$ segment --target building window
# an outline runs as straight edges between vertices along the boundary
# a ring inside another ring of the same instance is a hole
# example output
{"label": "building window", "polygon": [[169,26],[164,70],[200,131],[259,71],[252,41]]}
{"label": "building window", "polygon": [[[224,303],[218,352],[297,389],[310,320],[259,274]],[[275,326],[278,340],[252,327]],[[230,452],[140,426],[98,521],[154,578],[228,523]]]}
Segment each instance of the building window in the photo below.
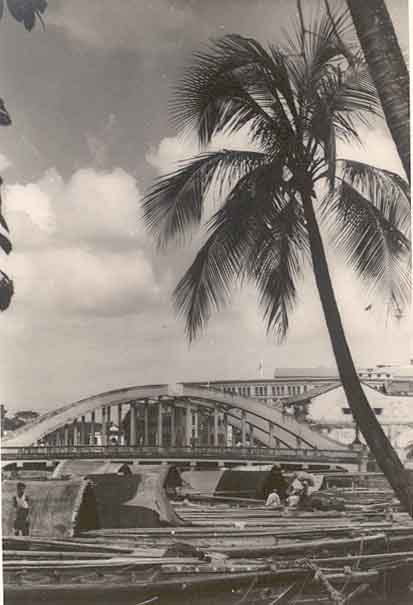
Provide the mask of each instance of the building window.
{"label": "building window", "polygon": [[342,408],[342,411],[344,415],[351,415],[352,413],[350,408]]}
{"label": "building window", "polygon": [[378,416],[382,414],[383,410],[383,408],[372,408],[374,409],[374,413]]}

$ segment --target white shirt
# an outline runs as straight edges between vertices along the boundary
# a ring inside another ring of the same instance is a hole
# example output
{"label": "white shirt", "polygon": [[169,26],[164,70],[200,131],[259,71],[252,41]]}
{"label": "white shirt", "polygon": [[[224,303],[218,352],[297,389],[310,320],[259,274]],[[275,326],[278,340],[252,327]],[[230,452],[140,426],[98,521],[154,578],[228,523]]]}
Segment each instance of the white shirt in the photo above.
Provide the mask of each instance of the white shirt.
{"label": "white shirt", "polygon": [[29,506],[26,494],[24,494],[20,497],[16,495],[16,497],[15,495],[17,509],[18,508],[27,509],[29,508]]}
{"label": "white shirt", "polygon": [[271,492],[267,498],[265,505],[273,507],[277,507],[281,505],[281,502],[277,492]]}

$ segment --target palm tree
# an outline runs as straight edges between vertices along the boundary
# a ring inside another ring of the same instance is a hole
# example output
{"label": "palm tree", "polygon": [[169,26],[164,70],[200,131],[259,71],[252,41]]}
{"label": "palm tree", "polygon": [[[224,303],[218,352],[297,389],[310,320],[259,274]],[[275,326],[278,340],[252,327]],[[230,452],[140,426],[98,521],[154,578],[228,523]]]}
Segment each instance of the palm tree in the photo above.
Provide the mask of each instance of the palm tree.
{"label": "palm tree", "polygon": [[410,181],[410,149],[409,92],[409,73],[395,33],[393,25],[384,0],[370,0],[366,1],[354,0],[347,0],[360,43],[369,68],[370,73],[379,95],[387,122],[401,159],[407,177]]}
{"label": "palm tree", "polygon": [[[281,340],[287,334],[290,316],[297,300],[297,280],[309,262],[312,266],[340,377],[353,415],[379,465],[405,507],[411,512],[413,500],[405,470],[378,422],[361,387],[343,328],[334,293],[319,225],[320,218],[325,220],[338,248],[363,279],[387,291],[395,305],[403,306],[408,295],[409,277],[405,266],[409,251],[409,188],[397,174],[358,162],[336,158],[336,141],[358,142],[357,122],[365,122],[367,113],[379,112],[375,89],[362,60],[344,62],[337,39],[337,28],[344,27],[344,19],[337,20],[333,28],[329,19],[323,17],[312,29],[312,36],[301,35],[298,46],[291,41],[286,51],[270,46],[268,50],[256,41],[235,35],[225,37],[198,54],[178,85],[172,106],[172,112],[177,124],[185,130],[195,130],[201,144],[206,146],[217,133],[245,132],[250,142],[247,149],[206,151],[182,163],[175,172],[158,179],[146,196],[144,214],[147,226],[162,247],[202,222],[206,202],[213,194],[222,204],[208,222],[206,240],[174,292],[175,307],[185,316],[187,335],[191,341],[203,330],[212,312],[226,304],[234,281],[248,279],[256,285],[268,330],[274,332]],[[322,203],[317,203],[316,191],[323,194]]]}

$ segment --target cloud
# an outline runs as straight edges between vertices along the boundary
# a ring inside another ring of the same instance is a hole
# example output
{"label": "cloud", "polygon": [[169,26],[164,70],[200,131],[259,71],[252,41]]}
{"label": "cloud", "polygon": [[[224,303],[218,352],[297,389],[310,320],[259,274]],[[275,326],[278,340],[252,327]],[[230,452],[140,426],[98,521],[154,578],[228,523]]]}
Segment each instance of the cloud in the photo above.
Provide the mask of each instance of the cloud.
{"label": "cloud", "polygon": [[73,174],[66,183],[55,170],[50,170],[36,183],[10,185],[5,189],[4,204],[16,250],[7,260],[8,268],[16,283],[15,304],[59,313],[85,313],[105,316],[139,312],[156,303],[160,292],[160,285],[154,271],[148,244],[144,232],[138,225],[138,214],[140,194],[133,177],[121,169],[115,169],[110,172],[99,172],[92,169],[82,169]]}
{"label": "cloud", "polygon": [[145,158],[147,162],[161,174],[164,174],[172,171],[178,167],[179,163],[192,158],[202,151],[216,151],[224,149],[232,149],[258,151],[257,147],[252,143],[248,133],[248,128],[244,128],[230,135],[221,133],[213,137],[210,143],[205,149],[201,149],[198,144],[195,136],[176,136],[163,138],[158,145],[153,147],[146,153]]}
{"label": "cloud", "polygon": [[109,0],[71,0],[71,2],[59,2],[56,7],[51,6],[47,18],[48,26],[54,25],[63,31],[67,37],[75,42],[80,42],[92,48],[103,50],[132,49],[150,48],[155,53],[173,46],[179,46],[180,32],[191,31],[194,24],[194,18],[190,5],[186,3],[181,7],[178,3],[171,4],[168,0],[156,0],[152,2],[145,2],[133,0],[124,0],[120,3]]}
{"label": "cloud", "polygon": [[2,153],[0,153],[0,171],[1,173],[8,169],[8,168],[12,166],[12,163],[7,156]]}

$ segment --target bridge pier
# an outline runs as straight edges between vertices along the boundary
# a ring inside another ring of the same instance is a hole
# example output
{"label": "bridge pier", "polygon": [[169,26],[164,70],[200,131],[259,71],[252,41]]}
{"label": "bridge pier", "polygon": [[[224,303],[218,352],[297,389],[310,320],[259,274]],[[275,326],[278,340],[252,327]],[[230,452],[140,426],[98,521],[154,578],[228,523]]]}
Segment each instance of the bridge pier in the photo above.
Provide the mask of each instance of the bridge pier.
{"label": "bridge pier", "polygon": [[111,417],[111,407],[110,405],[106,407],[106,445],[110,444],[110,437]]}
{"label": "bridge pier", "polygon": [[241,442],[243,447],[247,446],[246,445],[246,414],[245,410],[241,410]]}
{"label": "bridge pier", "polygon": [[187,403],[185,409],[186,410],[185,417],[186,422],[185,431],[185,444],[188,448],[189,447],[191,446],[192,438],[192,411],[191,407],[189,403]]}
{"label": "bridge pier", "polygon": [[67,447],[69,444],[69,427],[66,423],[64,426],[64,445]]}
{"label": "bridge pier", "polygon": [[249,426],[249,438],[250,446],[254,446],[254,427],[252,423],[250,423]]}
{"label": "bridge pier", "polygon": [[274,432],[274,425],[270,422],[272,421],[268,421],[269,440],[268,445],[271,448],[273,448]]}
{"label": "bridge pier", "polygon": [[117,414],[118,434],[118,443],[121,444],[123,440],[122,418],[122,403],[117,404]]}
{"label": "bridge pier", "polygon": [[171,447],[175,447],[176,445],[176,409],[173,401],[173,403],[171,409],[170,421],[171,439]]}
{"label": "bridge pier", "polygon": [[149,444],[149,409],[147,400],[145,400],[143,404],[143,435],[141,435],[141,443],[146,446],[150,445]]}
{"label": "bridge pier", "polygon": [[157,425],[156,442],[157,446],[162,447],[163,441],[163,408],[162,403],[160,400],[157,405]]}
{"label": "bridge pier", "polygon": [[89,442],[93,445],[95,445],[95,434],[96,430],[95,426],[96,422],[96,415],[95,411],[92,411],[91,414],[90,433]]}
{"label": "bridge pier", "polygon": [[229,439],[228,434],[228,415],[229,414],[225,413],[223,414],[223,418],[224,438],[224,446],[227,447],[228,447],[229,443],[228,444]]}
{"label": "bridge pier", "polygon": [[78,445],[77,430],[77,419],[74,419],[72,423],[72,440],[73,446],[77,446]]}
{"label": "bridge pier", "polygon": [[213,442],[214,446],[218,446],[219,444],[219,438],[218,434],[219,424],[218,426],[219,418],[219,412],[217,408],[215,408],[214,411],[213,418],[214,422],[213,431]]}
{"label": "bridge pier", "polygon": [[86,431],[85,416],[83,415],[81,416],[80,433],[80,445],[85,445],[87,444],[86,435]]}
{"label": "bridge pier", "polygon": [[107,444],[107,427],[106,412],[106,408],[104,405],[101,409],[101,445],[106,446]]}
{"label": "bridge pier", "polygon": [[129,429],[130,427],[129,443],[132,447],[137,445],[137,413],[136,402],[134,402],[130,404],[130,416],[129,425],[130,423]]}

